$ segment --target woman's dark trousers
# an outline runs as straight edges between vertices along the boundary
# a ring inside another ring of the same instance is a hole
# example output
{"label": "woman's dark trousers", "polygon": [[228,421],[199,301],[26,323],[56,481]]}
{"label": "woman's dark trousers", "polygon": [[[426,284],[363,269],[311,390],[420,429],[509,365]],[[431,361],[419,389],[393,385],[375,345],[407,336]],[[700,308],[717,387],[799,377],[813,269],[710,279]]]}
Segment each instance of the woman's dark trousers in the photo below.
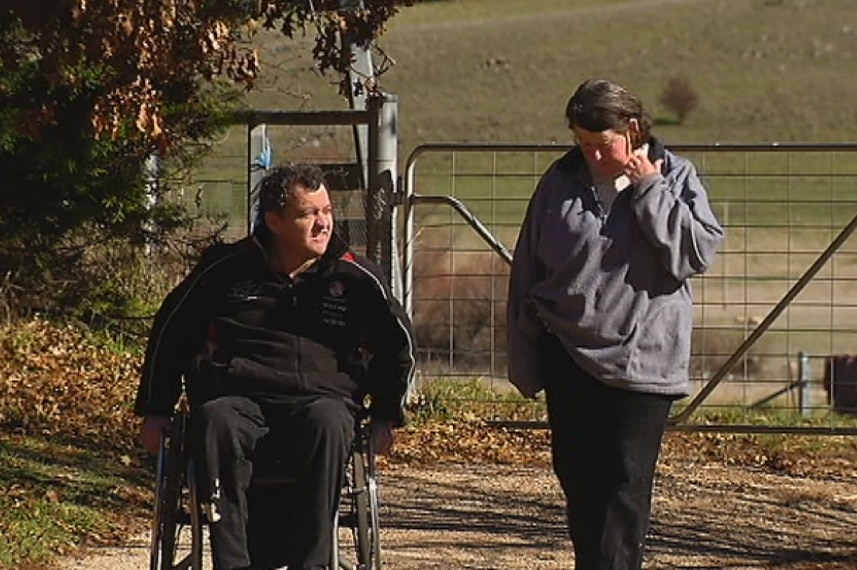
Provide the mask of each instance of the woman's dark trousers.
{"label": "woman's dark trousers", "polygon": [[289,475],[294,475],[293,508],[282,527],[267,530],[279,533],[286,557],[283,561],[291,570],[326,569],[330,559],[334,519],[354,433],[354,418],[344,400],[323,397],[301,398],[290,401],[263,404],[242,396],[223,396],[196,406],[192,413],[191,442],[202,503],[210,502],[218,520],[208,522],[214,570],[231,570],[250,566],[265,567],[251,560],[248,548],[248,507],[247,492],[253,472],[252,454],[260,439],[271,433],[271,441],[265,441],[267,450],[275,449],[278,456],[289,458]]}
{"label": "woman's dark trousers", "polygon": [[545,378],[554,470],[566,497],[569,531],[574,549],[576,570],[639,570],[642,566],[644,543],[649,523],[654,472],[672,399],[661,395],[632,392],[607,386],[580,369],[554,337],[545,348]]}

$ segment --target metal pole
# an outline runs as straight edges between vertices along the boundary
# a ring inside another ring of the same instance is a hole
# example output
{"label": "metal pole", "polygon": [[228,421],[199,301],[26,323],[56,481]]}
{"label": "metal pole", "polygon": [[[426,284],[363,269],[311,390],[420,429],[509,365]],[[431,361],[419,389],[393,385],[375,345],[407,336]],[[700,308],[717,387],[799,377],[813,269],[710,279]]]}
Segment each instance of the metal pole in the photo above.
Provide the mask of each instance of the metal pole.
{"label": "metal pole", "polygon": [[[342,37],[342,48],[351,52],[351,64],[348,71],[349,86],[348,93],[351,109],[358,110],[368,110],[370,95],[369,91],[374,81],[374,68],[370,50],[355,43],[347,30]],[[364,188],[368,188],[371,168],[369,166],[370,161],[371,129],[364,124],[354,124],[353,130],[358,164],[362,166],[362,180]],[[364,0],[340,0],[339,5],[342,10],[364,10]]]}
{"label": "metal pole", "polygon": [[267,134],[267,124],[258,124],[251,122],[249,126],[248,137],[248,164],[247,179],[248,183],[247,192],[247,230],[249,234],[253,230],[255,207],[258,197],[256,190],[267,170],[271,165],[272,158],[270,144]]}
{"label": "metal pole", "polygon": [[[401,287],[395,284],[399,280],[398,271],[393,275],[393,253],[396,249],[393,243],[395,234],[394,230],[393,201],[397,176],[397,120],[398,100],[396,96],[391,94],[377,94],[368,99],[368,110],[373,119],[368,123],[369,143],[369,183],[367,188],[365,208],[367,220],[367,238],[366,253],[369,258],[380,264],[388,280],[394,288],[394,292]],[[400,289],[396,297],[401,299]]]}
{"label": "metal pole", "polygon": [[368,124],[368,165],[369,165],[366,191],[364,195],[364,210],[367,224],[366,237],[366,256],[377,263],[381,263],[381,229],[383,222],[383,197],[380,173],[375,167],[380,145],[380,111],[384,101],[379,97],[372,97],[367,102],[367,110],[370,114],[371,118]]}
{"label": "metal pole", "polygon": [[811,382],[811,362],[809,357],[806,353],[801,351],[798,356],[798,365],[799,382],[798,393],[799,407],[801,415],[805,417],[810,416],[812,412],[811,391],[810,380]]}
{"label": "metal pole", "polygon": [[373,158],[372,169],[376,177],[380,199],[378,205],[381,210],[379,214],[381,225],[379,229],[381,263],[397,299],[401,300],[401,292],[400,271],[397,266],[398,262],[396,202],[398,198],[396,185],[398,168],[397,164],[398,148],[398,96],[385,93],[376,98],[380,107],[378,113],[377,152]]}
{"label": "metal pole", "polygon": [[[145,160],[143,169],[144,173],[146,192],[146,207],[150,213],[155,207],[159,199],[160,191],[161,165],[160,157],[153,153],[148,156]],[[145,245],[145,252],[147,255],[151,253],[152,240],[147,235]],[[157,231],[157,227],[152,223],[150,219],[145,226],[146,231],[153,233]]]}
{"label": "metal pole", "polygon": [[413,295],[415,238],[415,206],[414,201],[416,178],[416,160],[422,152],[419,148],[409,157],[406,167],[404,195],[403,199],[404,221],[404,244],[402,255],[403,278],[402,305],[407,315],[413,319]]}

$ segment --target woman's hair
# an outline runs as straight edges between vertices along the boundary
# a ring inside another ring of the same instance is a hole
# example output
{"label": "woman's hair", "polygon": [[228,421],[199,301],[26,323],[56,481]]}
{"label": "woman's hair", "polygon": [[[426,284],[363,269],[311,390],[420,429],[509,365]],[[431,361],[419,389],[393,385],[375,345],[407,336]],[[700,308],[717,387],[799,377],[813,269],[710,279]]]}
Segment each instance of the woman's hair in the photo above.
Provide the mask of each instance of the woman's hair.
{"label": "woman's hair", "polygon": [[588,131],[597,132],[611,130],[621,133],[628,132],[631,119],[637,119],[640,129],[640,140],[632,140],[634,149],[643,144],[650,137],[651,121],[646,113],[640,100],[622,87],[607,80],[597,79],[590,79],[581,84],[576,90],[567,103],[566,112],[569,128],[579,127]]}

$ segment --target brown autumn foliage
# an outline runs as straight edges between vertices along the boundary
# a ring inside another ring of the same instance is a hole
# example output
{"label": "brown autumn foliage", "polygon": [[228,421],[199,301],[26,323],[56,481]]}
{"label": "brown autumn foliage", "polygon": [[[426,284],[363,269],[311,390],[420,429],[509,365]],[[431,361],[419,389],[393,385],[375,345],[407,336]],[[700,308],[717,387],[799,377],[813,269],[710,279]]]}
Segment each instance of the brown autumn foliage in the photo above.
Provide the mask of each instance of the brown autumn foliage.
{"label": "brown autumn foliage", "polygon": [[133,444],[134,419],[130,413],[130,404],[133,393],[138,359],[134,354],[109,349],[94,342],[81,327],[57,326],[38,318],[31,321],[10,323],[0,333],[0,426],[4,431],[48,438],[111,451],[128,451]]}
{"label": "brown autumn foliage", "polygon": [[[42,0],[4,0],[0,18],[18,41],[0,45],[0,67],[13,70],[25,62],[38,61],[40,72],[51,90],[61,88],[71,93],[91,89],[94,82],[101,82],[97,94],[86,103],[95,135],[119,136],[123,130],[134,132],[164,148],[170,141],[170,129],[164,104],[164,90],[189,78],[225,78],[251,89],[261,70],[259,48],[253,43],[255,31],[261,28],[279,30],[287,39],[307,32],[315,38],[314,57],[320,70],[338,72],[345,78],[351,63],[351,54],[341,40],[345,36],[360,45],[370,45],[401,6],[412,4],[414,0],[365,0],[363,9],[342,9],[340,0],[320,0],[310,3],[275,0],[200,2],[193,0],[167,0],[159,3],[146,0]],[[56,109],[47,104],[31,110],[30,117],[18,126],[36,139],[40,130],[53,122]],[[342,89],[352,88],[343,78]]]}
{"label": "brown autumn foliage", "polygon": [[[69,443],[103,452],[105,456],[141,456],[135,437],[139,422],[130,409],[135,392],[140,358],[138,353],[104,346],[104,341],[96,342],[82,327],[58,326],[38,318],[24,322],[8,323],[0,328],[0,433],[13,433]],[[671,432],[665,437],[663,461],[680,460],[703,464],[749,465],[768,470],[798,475],[857,476],[857,442],[853,438],[822,436],[763,436],[747,434]],[[549,433],[544,429],[514,429],[493,426],[471,413],[459,413],[425,421],[415,421],[398,431],[395,453],[379,462],[418,464],[479,462],[548,467],[550,462]]]}

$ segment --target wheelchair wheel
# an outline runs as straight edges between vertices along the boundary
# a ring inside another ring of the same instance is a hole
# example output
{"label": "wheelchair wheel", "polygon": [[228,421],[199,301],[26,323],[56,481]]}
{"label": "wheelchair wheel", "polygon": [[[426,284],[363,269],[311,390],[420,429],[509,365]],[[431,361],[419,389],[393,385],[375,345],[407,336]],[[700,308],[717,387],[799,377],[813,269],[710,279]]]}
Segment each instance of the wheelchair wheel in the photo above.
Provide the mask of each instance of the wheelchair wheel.
{"label": "wheelchair wheel", "polygon": [[187,476],[188,486],[188,506],[190,521],[190,553],[188,559],[191,562],[189,568],[196,570],[202,570],[203,556],[203,527],[206,523],[203,516],[202,509],[198,493],[198,488],[195,482],[193,466],[193,462],[188,462]]}
{"label": "wheelchair wheel", "polygon": [[337,523],[338,529],[347,529],[353,546],[352,550],[347,549],[345,541],[340,540],[340,532],[336,531],[334,545],[334,557],[330,567],[345,570],[381,570],[381,563],[379,533],[378,496],[374,465],[371,454],[359,446],[352,453],[347,484],[343,491]]}
{"label": "wheelchair wheel", "polygon": [[[192,491],[187,484],[189,478],[187,469],[188,463],[185,453],[185,440],[187,413],[179,412],[174,416],[169,432],[162,441],[156,478],[155,496],[150,551],[150,570],[201,570],[202,566],[201,523],[198,503],[193,500]],[[190,553],[183,553],[189,549],[180,547],[184,529],[190,527],[191,533]]]}
{"label": "wheelchair wheel", "polygon": [[357,550],[360,567],[369,570],[380,570],[381,565],[379,533],[380,529],[378,507],[378,491],[375,473],[374,457],[371,453],[355,452],[353,459],[354,479],[356,496],[355,497],[357,521]]}

